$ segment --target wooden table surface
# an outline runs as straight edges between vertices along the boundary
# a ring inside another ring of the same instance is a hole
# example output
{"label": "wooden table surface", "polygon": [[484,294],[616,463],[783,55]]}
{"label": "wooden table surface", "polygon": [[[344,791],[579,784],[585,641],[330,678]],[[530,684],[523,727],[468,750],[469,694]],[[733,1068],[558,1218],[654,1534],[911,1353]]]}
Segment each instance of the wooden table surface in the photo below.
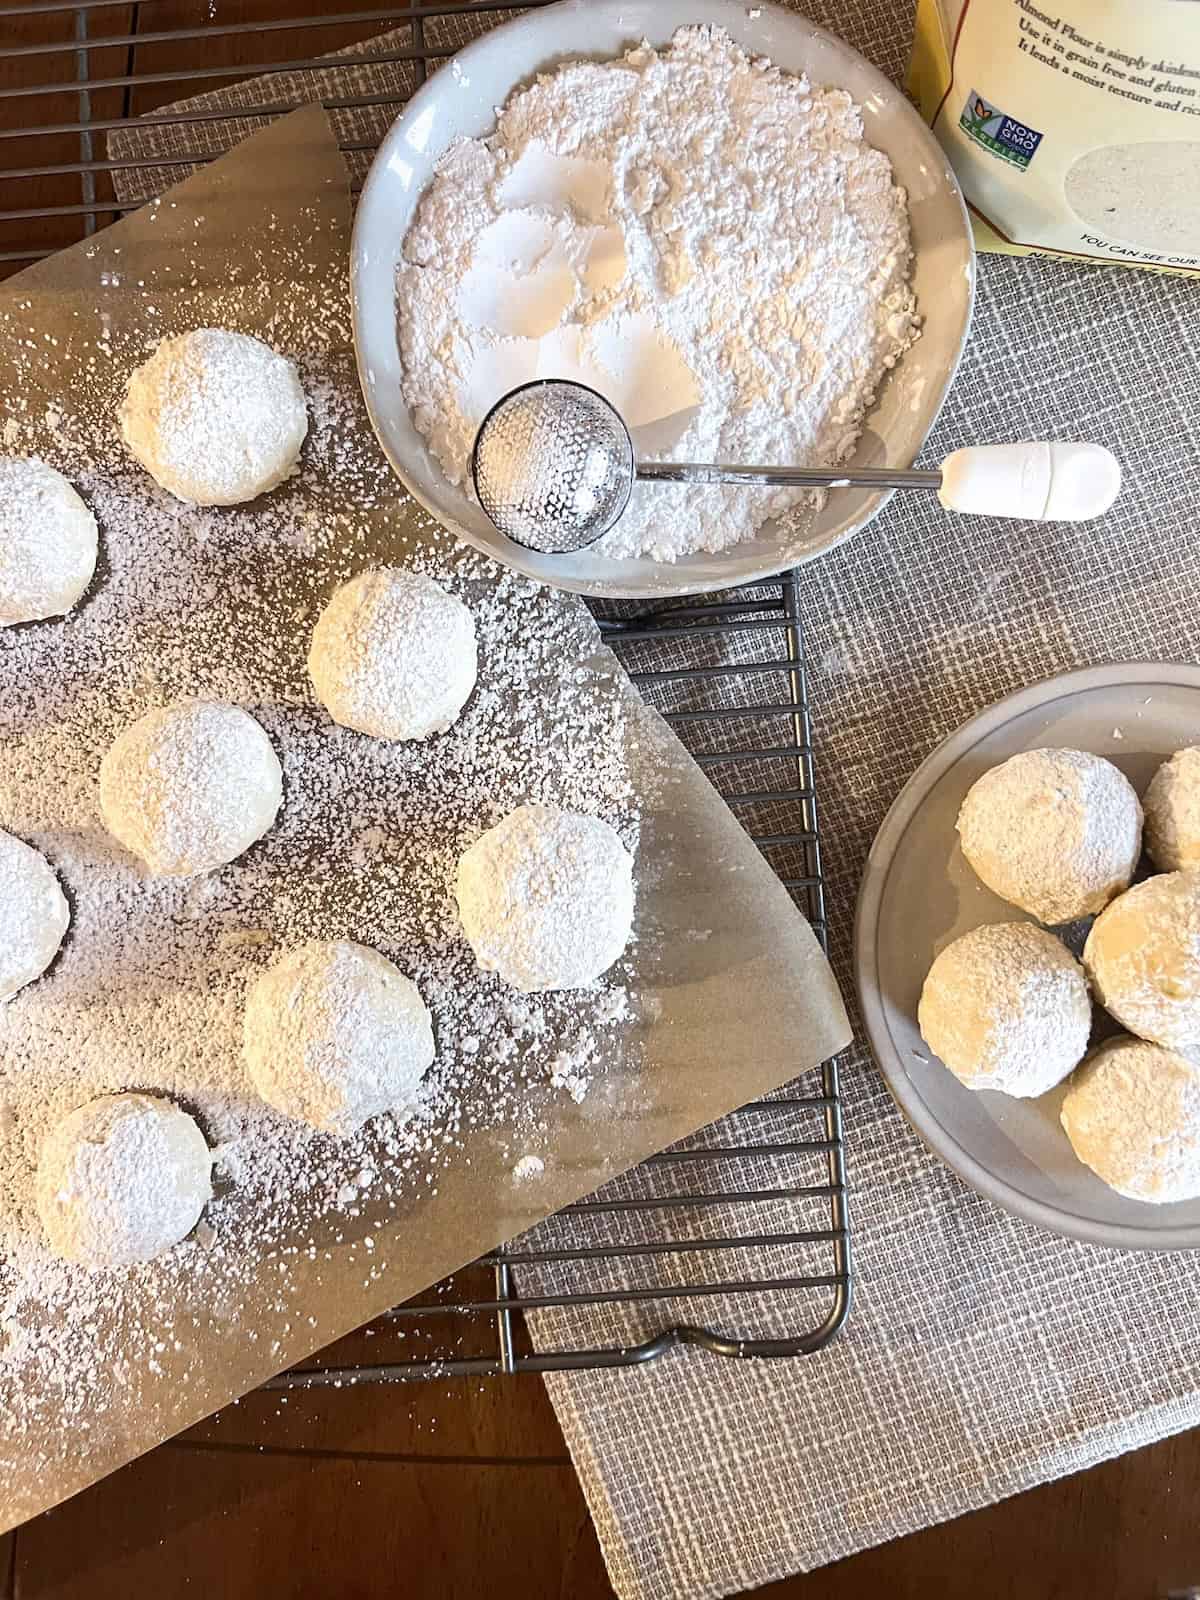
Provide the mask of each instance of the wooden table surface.
{"label": "wooden table surface", "polygon": [[[0,1542],[0,1600],[170,1600],[189,1595],[355,1600],[401,1593],[409,1600],[475,1600],[480,1592],[606,1600],[612,1593],[580,1490],[540,1379],[520,1378],[252,1396]],[[1200,1582],[1200,1432],[1194,1432],[830,1568],[762,1590],[774,1600],[858,1600],[884,1594],[902,1600],[969,1593],[976,1600],[1163,1596]],[[93,52],[91,75],[112,77],[287,60],[367,39],[385,24],[340,23],[338,14],[368,9],[373,0],[329,0],[303,8],[330,20],[317,30],[206,36],[201,43],[124,43]],[[0,5],[0,131],[77,118],[71,56],[4,56],[15,44],[71,40],[76,18],[69,9],[6,17]],[[111,37],[299,15],[297,0],[144,0],[89,11],[91,37]],[[11,175],[80,158],[77,133],[0,140],[0,213],[81,203],[79,174]],[[79,217],[68,213],[46,219],[0,217],[0,251],[56,248],[79,236]],[[122,85],[92,93],[92,116],[117,117],[146,111],[187,91],[171,83]],[[63,81],[61,93],[3,98],[2,91]],[[100,199],[112,194],[101,172],[94,179]]]}
{"label": "wooden table surface", "polygon": [[[545,1600],[610,1600],[612,1592],[584,1501],[540,1379],[524,1377],[333,1391],[259,1392],[23,1528],[0,1545],[0,1600],[182,1600],[189,1595],[228,1600],[381,1600],[477,1600],[481,1593]],[[1200,1430],[820,1571],[760,1590],[772,1600],[917,1600],[962,1595],[984,1600],[1150,1600],[1200,1584]]]}

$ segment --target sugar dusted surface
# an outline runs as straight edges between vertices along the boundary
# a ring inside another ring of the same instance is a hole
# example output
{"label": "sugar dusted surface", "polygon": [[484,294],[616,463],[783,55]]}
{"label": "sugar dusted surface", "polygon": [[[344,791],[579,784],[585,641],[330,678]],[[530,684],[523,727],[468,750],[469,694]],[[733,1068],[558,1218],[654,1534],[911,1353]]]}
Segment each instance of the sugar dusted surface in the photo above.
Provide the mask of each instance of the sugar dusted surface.
{"label": "sugar dusted surface", "polygon": [[430,1015],[416,986],[380,953],[348,940],[311,941],[290,950],[258,977],[249,994],[245,1015],[245,1064],[262,1098],[285,1114],[342,1137],[358,1131],[369,1119],[385,1111],[399,1111],[410,1104],[435,1055]]}
{"label": "sugar dusted surface", "polygon": [[119,413],[122,434],[130,450],[158,482],[183,502],[205,505],[240,504],[272,489],[295,471],[306,428],[304,397],[294,366],[258,339],[219,328],[197,328],[165,341],[132,373]]}
{"label": "sugar dusted surface", "polygon": [[[154,485],[122,448],[114,420],[125,378],[160,336],[183,328],[150,302],[144,339],[107,334],[51,348],[19,299],[9,299],[0,326],[23,382],[4,402],[3,449],[39,455],[69,475],[101,522],[107,563],[86,603],[67,620],[0,634],[0,823],[45,852],[74,903],[74,926],[52,971],[0,1010],[0,1388],[6,1398],[0,1481],[27,1483],[63,1463],[54,1441],[66,1424],[83,1473],[90,1439],[136,1404],[141,1428],[170,1432],[179,1385],[192,1383],[196,1408],[225,1398],[220,1376],[197,1368],[198,1304],[261,1351],[263,1369],[281,1364],[304,1328],[312,1349],[329,1330],[312,1311],[310,1285],[337,1246],[364,1283],[387,1275],[386,1229],[461,1160],[465,1137],[491,1129],[503,1173],[547,1131],[555,1103],[570,1105],[623,1049],[632,1000],[622,966],[581,994],[520,997],[478,969],[458,925],[451,889],[459,853],[515,805],[541,801],[604,817],[635,850],[638,818],[625,761],[623,703],[581,608],[457,550],[404,505],[366,427],[348,355],[344,287],[312,281],[288,337],[263,289],[231,284],[205,318],[258,331],[298,363],[311,415],[300,475],[254,506],[209,511],[182,505]],[[352,937],[383,952],[417,983],[432,1012],[438,1055],[412,1115],[385,1115],[342,1144],[283,1119],[254,1096],[241,1064],[242,1007],[250,982],[280,950],[308,938]],[[236,863],[195,880],[151,879],[105,833],[98,810],[98,763],[117,733],[145,711],[188,694],[240,704],[263,724],[284,766],[284,802],[276,828]],[[193,1237],[146,1266],[95,1275],[52,1259],[41,1240],[33,1178],[46,1129],[87,1098],[129,1088],[167,1094],[194,1114],[215,1152],[214,1197]],[[312,625],[333,588],[367,565],[411,563],[470,605],[479,637],[480,685],[452,730],[418,746],[384,744],[335,726],[314,698],[304,665]],[[71,405],[42,398],[71,386]]]}
{"label": "sugar dusted surface", "polygon": [[282,799],[282,772],[270,742],[257,722],[239,707],[186,699],[149,712],[119,736],[100,764],[99,785],[101,812],[108,830],[155,874],[193,876],[236,859],[272,826]]}
{"label": "sugar dusted surface", "polygon": [[1080,1062],[1087,1047],[1092,1019],[1085,972],[1067,948],[1047,930],[1023,923],[1000,923],[969,930],[944,948],[932,965],[921,992],[918,1014],[922,1035],[935,1053],[970,1089],[993,1090],[1020,1097],[1036,1097],[1054,1087]]}
{"label": "sugar dusted surface", "polygon": [[499,972],[513,987],[524,993],[586,986],[618,960],[630,936],[634,904],[633,863],[617,834],[601,820],[546,806],[521,806],[472,845],[459,862],[455,893],[464,930],[482,967]]}
{"label": "sugar dusted surface", "polygon": [[211,1154],[201,1131],[188,1113],[161,1097],[127,1093],[90,1099],[56,1124],[43,1142],[37,1178],[38,1209],[56,1255],[92,1266],[116,1267],[150,1259],[182,1240],[195,1226],[211,1194]]}
{"label": "sugar dusted surface", "polygon": [[1119,767],[1089,752],[1052,748],[1021,752],[981,775],[963,801],[957,824],[964,854],[979,877],[998,895],[1052,926],[1098,913],[1131,882],[1141,850],[1142,812],[1137,795]]}
{"label": "sugar dusted surface", "polygon": [[69,907],[52,868],[29,844],[0,829],[0,1007],[29,982],[37,978],[52,963],[70,922]]}
{"label": "sugar dusted surface", "polygon": [[1200,1067],[1193,1061],[1153,1043],[1127,1036],[1106,1041],[1073,1077],[1061,1108],[1061,1120],[1077,1156],[1120,1194],[1146,1203],[1169,1204],[1200,1196]]}
{"label": "sugar dusted surface", "polygon": [[313,631],[308,668],[317,696],[338,724],[386,739],[423,739],[446,730],[457,718],[477,682],[478,663],[474,623],[468,609],[429,579],[399,568],[364,571],[338,590],[323,611]]}
{"label": "sugar dusted surface", "polygon": [[75,605],[91,581],[96,566],[98,541],[95,519],[63,476],[39,460],[6,457],[0,452],[0,628],[66,613]]}

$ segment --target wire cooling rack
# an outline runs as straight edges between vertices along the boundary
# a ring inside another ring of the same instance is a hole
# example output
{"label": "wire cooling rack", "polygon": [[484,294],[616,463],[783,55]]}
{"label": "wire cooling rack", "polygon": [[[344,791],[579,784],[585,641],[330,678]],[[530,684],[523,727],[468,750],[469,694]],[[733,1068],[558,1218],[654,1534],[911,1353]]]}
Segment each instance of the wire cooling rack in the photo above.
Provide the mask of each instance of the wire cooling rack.
{"label": "wire cooling rack", "polygon": [[[704,1135],[652,1158],[637,1194],[604,1190],[383,1319],[314,1366],[283,1375],[275,1386],[324,1386],[426,1376],[562,1370],[640,1364],[683,1342],[726,1356],[792,1356],[817,1352],[838,1332],[849,1310],[852,1282],[838,1063],[831,1060],[798,1092],[750,1104]],[[0,272],[13,271],[85,236],[158,192],[164,169],[212,159],[250,127],[319,97],[330,111],[352,174],[360,178],[381,135],[426,73],[487,24],[530,6],[451,4],[364,9],[342,0],[306,16],[287,0],[85,0],[73,5],[43,1],[0,7]],[[825,943],[826,921],[802,620],[794,578],[786,577],[746,592],[639,612],[628,607],[595,607],[600,626],[640,689],[665,716],[737,814]],[[610,1343],[584,1349],[570,1331],[573,1310],[594,1327],[604,1310],[630,1318]],[[122,157],[121,131],[136,122],[171,133],[169,151]],[[212,101],[180,108],[176,102],[238,85],[236,109]],[[535,1350],[523,1314],[539,1319]],[[586,1280],[602,1266],[604,1288]]]}

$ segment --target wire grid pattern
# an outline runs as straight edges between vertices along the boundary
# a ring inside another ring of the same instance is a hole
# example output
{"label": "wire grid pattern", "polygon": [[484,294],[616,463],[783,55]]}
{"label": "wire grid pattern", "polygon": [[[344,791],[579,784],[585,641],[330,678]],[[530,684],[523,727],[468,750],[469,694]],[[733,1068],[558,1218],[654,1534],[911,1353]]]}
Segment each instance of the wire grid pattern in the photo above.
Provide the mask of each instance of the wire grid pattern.
{"label": "wire grid pattern", "polygon": [[[263,120],[317,99],[326,105],[355,186],[360,184],[380,139],[414,89],[446,58],[493,25],[550,0],[530,0],[515,9],[487,0],[447,0],[326,12],[309,10],[297,0],[294,17],[223,21],[218,0],[196,7],[188,25],[159,26],[160,0],[143,0],[135,8],[98,0],[19,0],[0,7],[0,99],[16,107],[0,132],[0,272],[20,268],[138,206],[263,126]],[[865,0],[850,0],[847,6],[809,6],[813,19],[838,27],[886,69],[899,70],[902,60],[886,8]],[[252,37],[269,40],[280,34],[282,59],[243,65],[205,62],[205,47]],[[157,66],[156,50],[173,45],[195,47],[185,65]],[[322,42],[333,27],[361,34],[360,42],[332,52]],[[200,75],[227,85],[176,103]],[[146,110],[134,103],[149,88],[171,103]],[[296,51],[296,34],[314,40],[311,56]]]}
{"label": "wire grid pattern", "polygon": [[[863,1053],[842,1071],[855,1171],[856,1312],[845,1333],[814,1362],[707,1362],[681,1350],[637,1373],[581,1372],[547,1377],[621,1600],[706,1600],[824,1563],[1200,1422],[1200,1324],[1196,1257],[1127,1255],[1056,1239],[994,1209],[928,1155],[904,1126]],[[916,496],[897,497],[871,528],[799,575],[815,704],[819,705],[824,839],[834,963],[847,980],[853,895],[870,838],[903,780],[941,737],[1002,693],[1054,672],[1104,659],[1196,657],[1200,643],[1200,580],[1194,536],[1196,417],[1200,412],[1200,284],[1125,270],[991,257],[982,261],[975,337],[926,456],[931,463],[964,440],[1025,436],[1097,437],[1114,448],[1126,468],[1127,489],[1104,524],[1074,527],[950,519]],[[805,8],[898,78],[912,34],[909,0],[822,0]],[[603,1333],[636,1337],[642,1308],[606,1306],[539,1314],[568,1319],[581,1348]],[[743,1181],[768,1183],[770,1162],[751,1161]],[[721,646],[734,655],[749,641],[736,637]]]}
{"label": "wire grid pattern", "polygon": [[[721,1354],[786,1356],[814,1353],[841,1330],[852,1294],[839,1071],[834,1061],[800,1082],[707,1127],[484,1259],[494,1280],[454,1282],[391,1315],[409,1329],[417,1318],[449,1324],[432,1353],[369,1367],[309,1367],[277,1379],[273,1387],[322,1387],[423,1376],[628,1366],[655,1359],[680,1342]],[[734,594],[651,610],[627,604],[597,606],[603,631],[642,692],[662,712],[738,814],[825,943],[826,924],[805,663],[794,577]],[[467,1355],[458,1351],[489,1315],[496,1320],[496,1347]],[[521,1311],[528,1321],[534,1349],[521,1349],[513,1315]]]}
{"label": "wire grid pattern", "polygon": [[[524,1293],[575,1294],[587,1299],[588,1344],[634,1351],[663,1348],[658,1297],[669,1292],[677,1325],[668,1338],[737,1354],[791,1354],[821,1348],[843,1323],[850,1291],[837,1066],[829,1063],[822,1071],[713,1125],[599,1191],[594,1204],[551,1219],[535,1230],[533,1257],[522,1240],[510,1249]],[[741,613],[734,624],[721,604],[684,605],[648,629],[626,622],[621,654],[636,683],[675,727],[800,902],[823,943],[827,937],[805,673],[788,666],[803,655],[795,581],[787,580],[733,598]],[[532,1336],[540,1349],[559,1347],[579,1338],[578,1306],[557,1304],[531,1314]],[[754,1338],[745,1339],[747,1287],[761,1294],[753,1312]]]}

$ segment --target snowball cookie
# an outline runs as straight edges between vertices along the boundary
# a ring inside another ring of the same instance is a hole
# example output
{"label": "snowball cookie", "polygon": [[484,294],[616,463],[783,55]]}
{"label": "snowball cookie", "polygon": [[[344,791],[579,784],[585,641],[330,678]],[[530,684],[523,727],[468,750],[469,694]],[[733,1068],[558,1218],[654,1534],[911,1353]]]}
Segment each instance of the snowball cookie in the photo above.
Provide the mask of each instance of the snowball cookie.
{"label": "snowball cookie", "polygon": [[193,1229],[211,1195],[211,1154],[201,1130],[190,1116],[166,1099],[139,1093],[125,1093],[98,1097],[67,1115],[49,1134],[42,1147],[36,1182],[37,1207],[53,1253],[91,1268],[117,1268],[152,1259],[181,1240]]}
{"label": "snowball cookie", "polygon": [[1158,769],[1143,798],[1146,847],[1152,861],[1164,873],[1200,864],[1200,747],[1181,749]]}
{"label": "snowball cookie", "polygon": [[938,955],[926,979],[919,1003],[918,1019],[921,1033],[936,1055],[968,1088],[997,1090],[1022,1099],[1046,1093],[1070,1073],[1086,1053],[1092,1017],[1084,970],[1060,941],[1044,930],[1025,922],[982,926],[957,938]]}
{"label": "snowball cookie", "polygon": [[1061,1121],[1077,1157],[1115,1191],[1135,1200],[1164,1204],[1200,1197],[1200,1067],[1182,1056],[1153,1043],[1127,1038],[1110,1040],[1088,1057],[1073,1077],[1062,1106]]}
{"label": "snowball cookie", "polygon": [[6,832],[0,831],[0,1004],[43,973],[57,953],[71,920],[68,905],[53,869],[39,852]]}
{"label": "snowball cookie", "polygon": [[131,453],[161,486],[182,502],[206,506],[246,503],[294,475],[308,426],[305,398],[295,366],[255,337],[222,329],[202,328],[162,341],[148,360],[131,374],[119,415],[122,436]]}
{"label": "snowball cookie", "polygon": [[1200,1053],[1200,867],[1149,878],[1117,899],[1094,923],[1082,956],[1099,1002],[1129,1031],[1153,1042],[1187,1053]]}
{"label": "snowball cookie", "polygon": [[468,608],[428,577],[399,568],[366,571],[337,589],[315,626],[308,661],[310,677],[318,697],[337,723],[363,733],[388,740],[419,740],[445,731],[457,718],[477,682],[477,651],[474,621]]}
{"label": "snowball cookie", "polygon": [[191,699],[151,711],[119,735],[100,765],[100,807],[108,830],[156,875],[182,877],[205,872],[234,860],[271,828],[282,800],[281,767],[265,731],[248,713],[232,705]]}
{"label": "snowball cookie", "polygon": [[285,1115],[342,1138],[350,1135],[376,1114],[410,1105],[422,1077],[432,1063],[435,1051],[430,1015],[416,986],[382,955],[360,944],[344,941],[311,941],[283,955],[256,980],[249,994],[244,1023],[244,1054],[249,1075],[262,1098]]}
{"label": "snowball cookie", "polygon": [[473,844],[459,860],[456,893],[463,929],[481,968],[497,972],[506,983],[524,993],[582,987],[596,978],[620,957],[630,937],[634,905],[633,862],[616,832],[602,820],[543,805],[526,805],[515,810]]}
{"label": "snowball cookie", "polygon": [[0,457],[0,627],[64,615],[77,603],[92,580],[97,558],[98,539],[96,519],[63,475],[37,459]]}
{"label": "snowball cookie", "polygon": [[957,822],[963,853],[973,870],[993,892],[1047,924],[1060,924],[1098,912],[1131,881],[1141,850],[1142,811],[1134,789],[1114,764],[1088,753],[1067,749],[1040,749],[1019,754],[984,774],[971,788],[962,805]]}

